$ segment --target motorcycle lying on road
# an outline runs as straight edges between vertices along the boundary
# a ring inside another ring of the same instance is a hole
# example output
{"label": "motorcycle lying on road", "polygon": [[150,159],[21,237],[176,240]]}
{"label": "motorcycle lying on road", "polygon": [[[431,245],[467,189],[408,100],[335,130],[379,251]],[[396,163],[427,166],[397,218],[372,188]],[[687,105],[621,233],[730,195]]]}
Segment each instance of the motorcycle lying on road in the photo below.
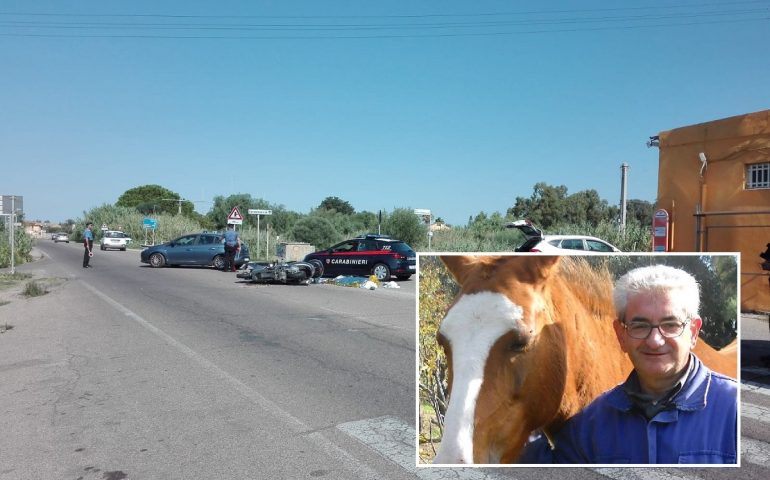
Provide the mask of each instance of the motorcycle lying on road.
{"label": "motorcycle lying on road", "polygon": [[236,275],[237,278],[249,280],[255,283],[303,284],[308,286],[314,279],[319,278],[323,275],[324,269],[323,264],[318,260],[313,259],[307,262],[301,261],[293,261],[287,262],[280,260],[273,262],[248,262]]}

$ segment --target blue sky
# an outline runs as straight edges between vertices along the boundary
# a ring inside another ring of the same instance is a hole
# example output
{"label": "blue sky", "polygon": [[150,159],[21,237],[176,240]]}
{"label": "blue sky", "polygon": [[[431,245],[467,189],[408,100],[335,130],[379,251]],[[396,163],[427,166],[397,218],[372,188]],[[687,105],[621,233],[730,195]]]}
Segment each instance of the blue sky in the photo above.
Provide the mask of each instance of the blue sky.
{"label": "blue sky", "polygon": [[529,197],[536,182],[567,186],[570,193],[593,188],[610,204],[620,201],[620,163],[629,163],[629,198],[656,200],[658,151],[644,146],[648,137],[669,129],[770,108],[770,55],[770,1],[718,2],[711,0],[598,2],[426,1],[82,1],[0,1],[0,194],[24,195],[25,218],[57,221],[80,217],[92,207],[115,202],[124,191],[140,185],[159,184],[197,202],[196,209],[206,213],[214,196],[247,193],[305,214],[327,196],[340,196],[359,210],[427,208],[450,223],[465,224],[471,214],[507,211],[517,196]]}

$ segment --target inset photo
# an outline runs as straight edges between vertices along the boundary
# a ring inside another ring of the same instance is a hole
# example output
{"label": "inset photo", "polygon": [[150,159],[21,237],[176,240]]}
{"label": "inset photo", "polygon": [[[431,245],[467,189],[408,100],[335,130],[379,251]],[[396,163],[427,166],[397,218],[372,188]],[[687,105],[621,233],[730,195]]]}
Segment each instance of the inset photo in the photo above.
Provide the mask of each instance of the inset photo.
{"label": "inset photo", "polygon": [[633,466],[740,466],[739,449],[739,253],[683,254],[620,254],[585,256],[552,256],[532,254],[446,254],[418,255],[417,452],[419,466],[557,466],[594,465]]}

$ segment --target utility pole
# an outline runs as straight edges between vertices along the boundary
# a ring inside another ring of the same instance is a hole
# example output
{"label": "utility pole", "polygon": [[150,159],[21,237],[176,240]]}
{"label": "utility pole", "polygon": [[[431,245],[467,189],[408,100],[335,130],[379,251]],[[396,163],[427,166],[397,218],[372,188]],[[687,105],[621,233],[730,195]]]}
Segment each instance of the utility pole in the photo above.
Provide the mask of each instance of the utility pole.
{"label": "utility pole", "polygon": [[620,201],[621,217],[620,222],[621,232],[625,233],[626,226],[627,212],[626,214],[627,206],[627,178],[629,166],[625,161],[621,166],[621,196]]}
{"label": "utility pole", "polygon": [[182,210],[181,208],[182,202],[187,201],[187,200],[181,198],[177,199],[173,198],[164,198],[160,200],[163,201],[170,201],[177,202],[178,204],[178,215],[181,215]]}
{"label": "utility pole", "polygon": [[11,275],[15,274],[15,229],[16,219],[15,200],[15,196],[11,196],[11,234],[10,244],[11,256]]}

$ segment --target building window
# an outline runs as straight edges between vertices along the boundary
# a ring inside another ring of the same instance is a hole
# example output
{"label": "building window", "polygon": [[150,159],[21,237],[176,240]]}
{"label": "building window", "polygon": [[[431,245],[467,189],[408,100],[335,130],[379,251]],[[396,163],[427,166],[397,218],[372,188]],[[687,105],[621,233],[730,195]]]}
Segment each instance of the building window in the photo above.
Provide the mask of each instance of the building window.
{"label": "building window", "polygon": [[746,189],[765,189],[770,188],[770,163],[762,163],[758,164],[747,165],[746,172]]}

